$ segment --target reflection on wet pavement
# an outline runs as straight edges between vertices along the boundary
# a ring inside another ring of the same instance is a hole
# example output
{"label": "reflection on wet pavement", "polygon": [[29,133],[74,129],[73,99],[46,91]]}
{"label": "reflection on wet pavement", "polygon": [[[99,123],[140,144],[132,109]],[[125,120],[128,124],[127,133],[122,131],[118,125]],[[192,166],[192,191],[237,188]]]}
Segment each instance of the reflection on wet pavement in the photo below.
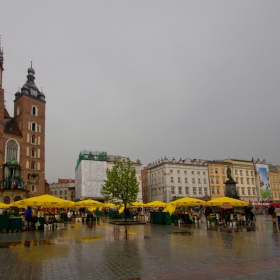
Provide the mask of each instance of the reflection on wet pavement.
{"label": "reflection on wet pavement", "polygon": [[207,228],[206,223],[196,226],[171,226],[150,224],[133,226],[120,226],[102,222],[98,225],[94,224],[65,224],[65,230],[39,231],[32,231],[0,234],[0,279],[98,279],[196,279],[223,279],[244,276],[240,279],[262,279],[262,275],[269,279],[278,279],[280,275],[279,269],[280,253],[280,238],[279,229],[271,224],[267,217],[262,217],[257,220],[256,227],[251,227]]}
{"label": "reflection on wet pavement", "polygon": [[0,242],[0,248],[19,247],[25,247],[40,246],[45,245],[62,244],[66,244],[82,242],[92,242],[104,238],[104,236],[97,236],[95,237],[86,237],[74,239],[63,239],[43,240],[29,240],[14,242]]}
{"label": "reflection on wet pavement", "polygon": [[181,231],[177,232],[172,232],[169,234],[183,235],[189,235],[193,234],[193,233],[186,231]]}

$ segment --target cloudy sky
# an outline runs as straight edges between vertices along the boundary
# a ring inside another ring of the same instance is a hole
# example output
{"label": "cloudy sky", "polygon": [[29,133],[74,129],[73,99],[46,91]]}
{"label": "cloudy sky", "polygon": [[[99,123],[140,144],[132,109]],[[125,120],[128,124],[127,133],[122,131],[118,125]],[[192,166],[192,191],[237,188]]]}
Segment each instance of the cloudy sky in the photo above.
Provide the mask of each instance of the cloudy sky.
{"label": "cloudy sky", "polygon": [[46,124],[46,178],[50,184],[60,178],[74,178],[76,161],[81,150],[105,151],[109,154],[127,156],[132,160],[140,159],[144,166],[161,158],[180,158],[223,159],[231,157],[249,160],[253,157],[263,159],[273,164],[280,164],[279,136],[280,76],[280,1],[198,1],[150,1],[19,1],[1,1],[0,33],[4,50],[4,69],[3,86],[5,90],[6,108],[13,115],[14,92],[24,84],[31,59],[36,73],[36,85],[44,91],[47,103]]}

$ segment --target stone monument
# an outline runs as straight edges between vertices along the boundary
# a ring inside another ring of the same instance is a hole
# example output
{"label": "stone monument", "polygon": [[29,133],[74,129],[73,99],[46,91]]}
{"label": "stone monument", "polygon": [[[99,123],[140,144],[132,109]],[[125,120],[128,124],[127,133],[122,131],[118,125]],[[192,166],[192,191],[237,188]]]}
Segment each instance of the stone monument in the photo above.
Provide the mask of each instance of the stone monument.
{"label": "stone monument", "polygon": [[227,176],[228,180],[225,182],[226,188],[226,192],[225,196],[230,197],[235,199],[239,199],[239,196],[236,187],[236,183],[232,177],[231,172],[231,170],[229,166],[227,168]]}

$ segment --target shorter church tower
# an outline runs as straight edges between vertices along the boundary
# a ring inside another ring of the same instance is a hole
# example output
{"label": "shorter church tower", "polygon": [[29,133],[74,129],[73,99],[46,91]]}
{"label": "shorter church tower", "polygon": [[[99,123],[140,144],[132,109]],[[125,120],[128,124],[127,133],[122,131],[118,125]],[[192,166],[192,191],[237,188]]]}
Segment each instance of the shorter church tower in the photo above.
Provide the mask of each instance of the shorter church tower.
{"label": "shorter church tower", "polygon": [[0,202],[8,203],[29,197],[45,194],[45,111],[46,103],[44,93],[38,89],[35,83],[35,71],[32,66],[27,70],[28,73],[26,82],[19,91],[15,93],[14,108],[14,117],[11,117],[5,107],[4,98],[4,89],[2,88],[3,66],[3,50],[0,45],[0,74],[1,78],[0,83],[0,172]]}

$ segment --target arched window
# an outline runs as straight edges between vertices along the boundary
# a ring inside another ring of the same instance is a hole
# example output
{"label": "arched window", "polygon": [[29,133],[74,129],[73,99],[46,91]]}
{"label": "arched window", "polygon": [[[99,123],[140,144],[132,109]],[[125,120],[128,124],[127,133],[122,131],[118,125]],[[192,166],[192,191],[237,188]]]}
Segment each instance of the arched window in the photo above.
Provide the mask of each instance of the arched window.
{"label": "arched window", "polygon": [[18,160],[18,153],[19,149],[18,144],[14,139],[11,139],[7,141],[6,146],[6,162],[10,161],[10,160],[14,159]]}
{"label": "arched window", "polygon": [[33,134],[31,138],[31,142],[32,144],[36,144],[36,138],[34,134]]}
{"label": "arched window", "polygon": [[36,131],[36,123],[34,121],[31,125],[31,129],[32,131]]}
{"label": "arched window", "polygon": [[4,199],[4,203],[6,204],[10,204],[10,197],[9,196],[5,196]]}
{"label": "arched window", "polygon": [[31,169],[34,170],[35,168],[35,162],[33,160],[31,163]]}
{"label": "arched window", "polygon": [[18,105],[17,110],[17,115],[21,114],[20,113],[20,107]]}
{"label": "arched window", "polygon": [[35,157],[36,152],[35,154],[35,148],[32,148],[31,152],[31,156],[34,157]]}
{"label": "arched window", "polygon": [[36,106],[32,106],[32,110],[31,114],[35,116],[37,116],[37,110]]}
{"label": "arched window", "polygon": [[23,199],[19,196],[17,196],[14,198],[14,202],[21,200]]}

